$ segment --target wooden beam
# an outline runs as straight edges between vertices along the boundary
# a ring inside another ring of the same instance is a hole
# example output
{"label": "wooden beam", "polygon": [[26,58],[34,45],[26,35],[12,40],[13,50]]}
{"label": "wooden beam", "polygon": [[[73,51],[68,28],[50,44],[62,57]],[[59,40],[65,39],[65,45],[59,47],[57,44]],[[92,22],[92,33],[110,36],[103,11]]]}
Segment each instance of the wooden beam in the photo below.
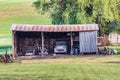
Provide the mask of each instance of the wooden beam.
{"label": "wooden beam", "polygon": [[12,30],[12,57],[14,58],[15,57],[14,54],[14,32]]}
{"label": "wooden beam", "polygon": [[73,36],[71,35],[73,35],[71,31],[70,35],[71,39],[71,49],[72,51],[73,43]]}
{"label": "wooden beam", "polygon": [[12,33],[12,53],[13,51],[12,55],[13,53],[13,58],[16,58],[17,56],[17,44],[16,46],[17,42],[16,37],[17,39],[16,34],[16,32],[14,30]]}
{"label": "wooden beam", "polygon": [[44,51],[44,34],[45,33],[41,32],[41,36],[42,40],[41,38],[42,44],[42,48],[41,53],[43,57],[44,53],[43,55]]}

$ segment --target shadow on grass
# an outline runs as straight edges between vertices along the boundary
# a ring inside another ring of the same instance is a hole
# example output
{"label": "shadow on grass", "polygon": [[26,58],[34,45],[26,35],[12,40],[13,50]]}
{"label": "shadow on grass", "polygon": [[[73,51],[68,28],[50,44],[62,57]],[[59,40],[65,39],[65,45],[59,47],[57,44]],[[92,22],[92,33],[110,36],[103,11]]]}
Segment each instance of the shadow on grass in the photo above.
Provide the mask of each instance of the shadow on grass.
{"label": "shadow on grass", "polygon": [[89,57],[89,60],[93,60],[99,58],[103,58],[107,56],[108,55],[91,55],[93,56]]}
{"label": "shadow on grass", "polygon": [[0,49],[5,49],[12,48],[12,46],[11,45],[7,45],[5,46],[0,46]]}
{"label": "shadow on grass", "polygon": [[5,46],[0,46],[0,55],[1,55],[6,53],[6,49],[8,54],[12,54],[12,46],[7,45]]}
{"label": "shadow on grass", "polygon": [[108,62],[102,62],[104,63],[115,64],[120,64],[120,61],[112,61]]}
{"label": "shadow on grass", "polygon": [[120,54],[113,54],[111,55],[94,55],[93,57],[93,55],[87,58],[90,60],[94,60],[100,58],[112,57],[110,56],[120,58]]}

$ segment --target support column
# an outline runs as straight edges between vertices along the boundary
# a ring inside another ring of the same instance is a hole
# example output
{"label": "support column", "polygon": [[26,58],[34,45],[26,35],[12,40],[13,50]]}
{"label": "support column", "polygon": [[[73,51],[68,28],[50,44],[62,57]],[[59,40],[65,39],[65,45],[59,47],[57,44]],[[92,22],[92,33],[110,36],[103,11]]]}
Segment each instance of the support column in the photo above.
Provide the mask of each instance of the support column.
{"label": "support column", "polygon": [[71,50],[72,52],[73,43],[73,39],[72,32],[70,33],[71,41]]}
{"label": "support column", "polygon": [[41,36],[42,40],[41,39],[42,43],[42,52],[41,50],[42,57],[44,54],[44,34],[45,33],[41,32]]}
{"label": "support column", "polygon": [[16,32],[14,30],[12,33],[12,52],[13,58],[16,58],[17,56],[17,48],[16,43],[17,45],[16,37],[17,39],[16,35]]}
{"label": "support column", "polygon": [[12,30],[12,57],[14,58],[15,57],[14,54],[14,32]]}

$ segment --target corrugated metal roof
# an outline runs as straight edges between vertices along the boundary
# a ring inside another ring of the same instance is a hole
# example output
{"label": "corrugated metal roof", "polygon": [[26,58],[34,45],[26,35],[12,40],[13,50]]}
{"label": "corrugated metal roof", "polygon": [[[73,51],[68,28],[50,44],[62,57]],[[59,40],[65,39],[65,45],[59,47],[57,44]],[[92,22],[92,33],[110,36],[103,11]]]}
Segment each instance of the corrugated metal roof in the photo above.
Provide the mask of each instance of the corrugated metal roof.
{"label": "corrugated metal roof", "polygon": [[98,30],[99,29],[97,24],[84,24],[70,25],[35,25],[21,24],[13,24],[11,28],[12,31],[34,31],[49,32],[62,32],[77,31],[85,31]]}

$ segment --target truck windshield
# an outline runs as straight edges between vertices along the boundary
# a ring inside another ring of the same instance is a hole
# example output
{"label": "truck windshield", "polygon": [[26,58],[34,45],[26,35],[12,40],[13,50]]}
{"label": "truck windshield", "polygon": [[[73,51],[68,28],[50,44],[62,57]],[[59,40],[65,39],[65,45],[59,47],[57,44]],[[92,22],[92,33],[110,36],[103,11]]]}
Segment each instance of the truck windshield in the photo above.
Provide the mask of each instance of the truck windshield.
{"label": "truck windshield", "polygon": [[56,42],[56,45],[66,45],[66,43],[64,42]]}

